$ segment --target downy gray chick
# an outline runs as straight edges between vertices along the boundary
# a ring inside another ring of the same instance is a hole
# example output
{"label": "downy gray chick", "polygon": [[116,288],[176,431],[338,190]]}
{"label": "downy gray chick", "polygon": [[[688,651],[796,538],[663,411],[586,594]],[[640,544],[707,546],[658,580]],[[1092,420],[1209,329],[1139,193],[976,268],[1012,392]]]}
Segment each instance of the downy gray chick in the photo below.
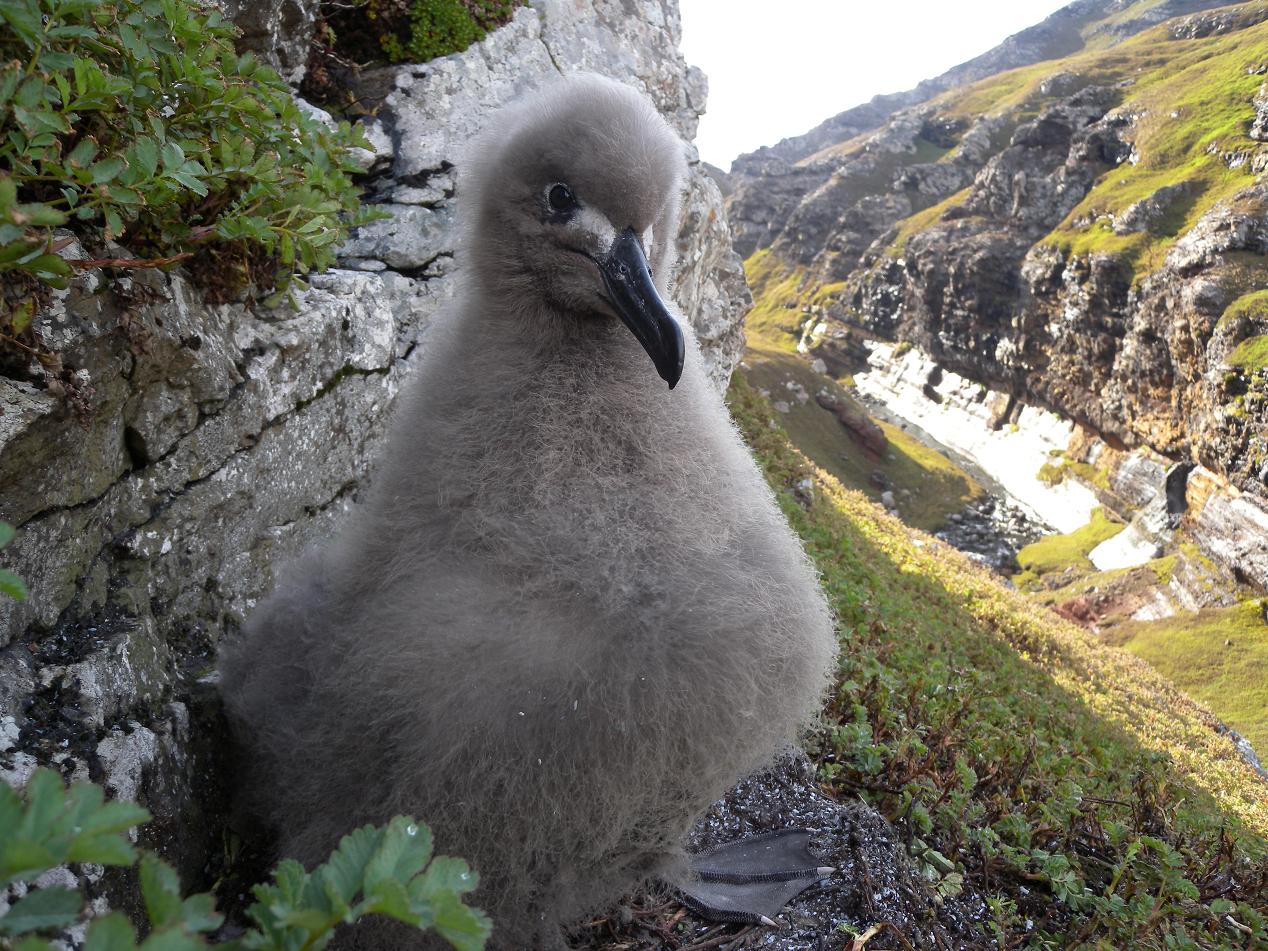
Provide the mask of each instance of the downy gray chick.
{"label": "downy gray chick", "polygon": [[[280,832],[283,853],[312,864],[354,827],[405,812],[432,825],[439,850],[468,859],[483,879],[474,901],[495,919],[495,945],[522,948],[555,941],[560,925],[624,894],[644,878],[681,867],[684,835],[694,819],[742,777],[768,762],[816,714],[835,654],[834,630],[814,573],[706,375],[691,328],[665,305],[676,236],[684,145],[644,97],[610,80],[574,75],[500,112],[461,166],[459,206],[464,231],[458,297],[428,331],[422,362],[401,401],[372,491],[335,541],[294,564],[223,659],[223,691],[232,719],[252,758],[249,804]],[[405,948],[399,934],[358,947]]]}

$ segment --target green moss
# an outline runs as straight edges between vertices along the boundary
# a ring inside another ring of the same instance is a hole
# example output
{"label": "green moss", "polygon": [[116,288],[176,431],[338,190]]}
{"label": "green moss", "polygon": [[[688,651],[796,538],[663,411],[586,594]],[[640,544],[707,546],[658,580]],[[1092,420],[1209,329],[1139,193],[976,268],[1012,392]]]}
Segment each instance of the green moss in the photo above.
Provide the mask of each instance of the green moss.
{"label": "green moss", "polygon": [[755,302],[746,317],[745,327],[751,344],[760,349],[771,349],[791,353],[796,351],[809,325],[818,320],[812,313],[827,305],[845,289],[844,281],[818,285],[810,277],[805,268],[783,262],[771,249],[763,249],[754,253],[744,264],[746,276]]}
{"label": "green moss", "polygon": [[1048,485],[1053,486],[1057,485],[1064,481],[1067,473],[1067,469],[1063,463],[1044,463],[1036,474],[1036,478],[1040,481]]}
{"label": "green moss", "polygon": [[885,252],[891,256],[899,256],[905,251],[906,245],[911,236],[938,223],[949,209],[962,205],[968,197],[972,187],[967,187],[938,203],[903,219],[898,228],[898,232]]}
{"label": "green moss", "polygon": [[1219,717],[1248,738],[1261,756],[1268,752],[1268,630],[1261,601],[1252,600],[1230,608],[1206,610],[1151,622],[1130,622],[1115,629],[1114,640],[1142,658],[1192,696],[1209,706]]}
{"label": "green moss", "polygon": [[[1243,294],[1226,307],[1216,327],[1225,326],[1239,320],[1247,319],[1263,322],[1268,322],[1268,289],[1262,289]],[[1254,264],[1259,265],[1262,259],[1257,259]]]}
{"label": "green moss", "polygon": [[784,263],[771,249],[761,249],[744,262],[745,273],[753,296],[753,306],[746,317],[745,328],[751,340],[756,337],[763,346],[793,353],[800,339],[803,320],[800,295],[805,279],[805,270]]}
{"label": "green moss", "polygon": [[[790,446],[771,409],[738,374],[729,397],[732,411],[817,567],[841,633],[841,655],[826,711],[809,748],[826,790],[842,799],[862,796],[910,836],[915,854],[936,848],[992,905],[986,927],[996,929],[1000,946],[1142,948],[1209,946],[1218,948],[1225,908],[1189,883],[1215,880],[1212,866],[1246,862],[1251,874],[1229,875],[1227,899],[1264,934],[1246,938],[1251,946],[1268,938],[1256,909],[1268,905],[1268,892],[1258,875],[1268,861],[1268,805],[1258,780],[1195,705],[1147,667],[1033,604],[961,555],[897,521],[808,462]],[[807,507],[785,490],[810,475],[818,488]],[[945,864],[933,863],[932,878],[945,874]]]}
{"label": "green moss", "polygon": [[1268,335],[1262,335],[1249,338],[1241,342],[1227,358],[1226,362],[1229,366],[1236,367],[1249,371],[1260,370],[1268,366]]}
{"label": "green moss", "polygon": [[509,19],[524,0],[413,0],[407,5],[391,0],[369,0],[367,15],[378,34],[380,45],[390,61],[419,63],[464,50],[473,43],[483,39],[489,30]]}
{"label": "green moss", "polygon": [[1044,463],[1036,475],[1036,479],[1054,487],[1072,476],[1088,486],[1105,489],[1110,489],[1110,474],[1107,470],[1088,463],[1066,459],[1063,453],[1059,453],[1055,461]]}
{"label": "green moss", "polygon": [[1029,575],[1037,577],[1071,568],[1093,571],[1094,567],[1086,556],[1100,544],[1121,532],[1125,526],[1111,520],[1102,508],[1097,508],[1092,513],[1091,522],[1071,533],[1048,536],[1023,548],[1018,555],[1018,562]]}

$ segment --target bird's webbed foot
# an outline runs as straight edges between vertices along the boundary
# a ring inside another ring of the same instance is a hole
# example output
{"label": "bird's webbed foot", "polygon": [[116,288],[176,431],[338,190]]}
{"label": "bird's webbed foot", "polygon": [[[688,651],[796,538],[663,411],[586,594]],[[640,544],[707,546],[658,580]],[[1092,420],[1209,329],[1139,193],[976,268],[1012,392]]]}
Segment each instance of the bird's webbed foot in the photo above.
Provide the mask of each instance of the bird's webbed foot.
{"label": "bird's webbed foot", "polygon": [[672,883],[682,895],[685,904],[703,918],[719,922],[776,925],[774,918],[788,902],[821,879],[834,873],[834,868],[822,865],[809,849],[810,833],[803,829],[788,829],[754,836],[721,845],[707,851],[690,856],[690,875]]}

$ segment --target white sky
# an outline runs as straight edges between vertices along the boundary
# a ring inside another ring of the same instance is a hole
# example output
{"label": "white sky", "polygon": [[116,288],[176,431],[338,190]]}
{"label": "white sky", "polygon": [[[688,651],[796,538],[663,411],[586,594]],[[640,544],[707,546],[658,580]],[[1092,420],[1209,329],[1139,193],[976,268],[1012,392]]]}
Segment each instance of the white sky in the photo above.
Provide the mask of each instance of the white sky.
{"label": "white sky", "polygon": [[806,0],[680,0],[683,25],[682,50],[688,61],[707,72],[710,89],[707,112],[702,119],[697,144],[703,158],[725,170],[736,155],[807,131],[822,121],[877,94],[902,91],[992,48],[1006,37],[1042,20],[1069,0]]}

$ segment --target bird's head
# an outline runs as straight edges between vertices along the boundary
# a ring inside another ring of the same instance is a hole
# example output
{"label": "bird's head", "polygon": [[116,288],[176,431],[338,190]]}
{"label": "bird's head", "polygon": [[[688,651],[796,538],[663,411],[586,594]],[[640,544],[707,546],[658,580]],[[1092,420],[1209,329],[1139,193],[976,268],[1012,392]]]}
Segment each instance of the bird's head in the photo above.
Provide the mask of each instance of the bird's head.
{"label": "bird's head", "polygon": [[621,320],[648,353],[659,375],[673,388],[681,375],[685,352],[684,333],[665,302],[677,228],[678,199],[685,164],[682,142],[644,96],[616,82],[592,75],[574,75],[551,84],[500,113],[471,148],[460,186],[467,216],[468,252],[481,282],[532,320],[544,310],[588,320]]}

